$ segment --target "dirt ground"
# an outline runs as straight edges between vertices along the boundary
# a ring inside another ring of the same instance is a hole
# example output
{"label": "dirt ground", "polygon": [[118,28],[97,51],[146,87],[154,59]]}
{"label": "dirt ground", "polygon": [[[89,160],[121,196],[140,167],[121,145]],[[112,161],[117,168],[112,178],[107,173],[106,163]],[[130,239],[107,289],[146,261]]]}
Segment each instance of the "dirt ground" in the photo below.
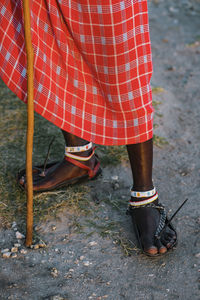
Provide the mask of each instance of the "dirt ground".
{"label": "dirt ground", "polygon": [[[148,3],[154,68],[152,82],[155,108],[155,131],[160,147],[155,147],[154,156],[154,182],[158,189],[161,201],[168,209],[170,216],[186,197],[190,199],[174,221],[178,234],[179,243],[175,250],[162,257],[151,259],[142,255],[137,247],[130,219],[125,213],[131,184],[131,174],[126,158],[114,165],[104,163],[103,176],[94,181],[69,190],[65,189],[57,192],[35,197],[37,202],[35,216],[37,238],[42,239],[48,247],[35,250],[25,248],[21,242],[24,253],[18,253],[7,259],[0,257],[0,299],[30,300],[48,299],[57,300],[66,299],[71,300],[102,299],[113,300],[154,300],[167,299],[196,300],[200,298],[199,288],[200,284],[200,254],[199,231],[200,223],[198,197],[200,190],[199,172],[200,168],[200,89],[200,0],[153,0]],[[25,159],[24,146],[19,146],[25,142],[24,123],[19,116],[25,108],[1,81],[0,89],[1,97],[12,99],[9,107],[4,105],[5,113],[2,113],[1,122],[5,122],[4,115],[9,112],[11,118],[3,131],[1,126],[1,178],[0,219],[2,223],[0,231],[0,249],[11,248],[17,241],[15,234],[16,228],[24,234],[25,206],[17,210],[13,203],[25,203],[25,196],[16,186],[14,175]],[[50,201],[61,207],[54,215],[48,213],[38,219],[40,205],[44,205]],[[61,202],[56,202],[57,198],[68,199],[71,191],[82,199],[77,206],[68,207]],[[43,137],[38,128],[35,134],[39,148]],[[11,109],[18,105],[19,115],[12,115]],[[48,130],[49,137],[56,132],[56,128],[50,126]],[[58,147],[52,151],[58,155],[62,146],[60,141]],[[40,159],[40,154],[35,154],[36,161]],[[43,148],[34,151],[43,153]],[[80,203],[89,207],[80,207]]]}

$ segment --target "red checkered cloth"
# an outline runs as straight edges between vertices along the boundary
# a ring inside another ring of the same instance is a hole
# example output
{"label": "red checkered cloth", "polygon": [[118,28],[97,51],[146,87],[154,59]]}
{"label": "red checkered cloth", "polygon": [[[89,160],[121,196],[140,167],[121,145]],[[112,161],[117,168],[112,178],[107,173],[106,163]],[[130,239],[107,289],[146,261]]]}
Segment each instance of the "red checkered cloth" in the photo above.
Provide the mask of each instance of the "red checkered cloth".
{"label": "red checkered cloth", "polygon": [[[152,60],[149,33],[147,0],[61,0],[36,0],[30,1],[31,7],[31,19],[32,41],[35,56],[34,61],[34,92],[35,110],[45,118],[59,127],[84,139],[98,144],[109,145],[116,145],[140,143],[152,138],[152,116],[153,112],[150,80],[152,73]],[[0,76],[9,88],[23,101],[27,102],[27,83],[23,17],[22,16],[22,0],[1,0],[0,5]]]}

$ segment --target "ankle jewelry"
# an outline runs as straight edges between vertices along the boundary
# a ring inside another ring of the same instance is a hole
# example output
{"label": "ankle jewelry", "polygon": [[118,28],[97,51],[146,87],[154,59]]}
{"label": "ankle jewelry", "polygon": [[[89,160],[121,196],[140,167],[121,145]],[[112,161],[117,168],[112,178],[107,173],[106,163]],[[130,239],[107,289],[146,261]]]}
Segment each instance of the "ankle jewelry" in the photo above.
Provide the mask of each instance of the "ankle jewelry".
{"label": "ankle jewelry", "polygon": [[158,199],[158,194],[156,191],[156,193],[153,197],[140,201],[131,201],[130,199],[129,204],[130,206],[134,206],[136,207],[141,206],[152,203],[154,201]]}
{"label": "ankle jewelry", "polygon": [[158,199],[158,193],[156,192],[156,188],[153,189],[148,191],[143,192],[133,191],[131,189],[131,196],[137,198],[145,198],[143,201],[142,199],[139,201],[132,201],[130,198],[129,205],[132,207],[137,207],[146,205],[151,203]]}
{"label": "ankle jewelry", "polygon": [[131,196],[137,198],[147,197],[151,197],[151,196],[155,195],[156,191],[156,190],[155,186],[152,190],[146,191],[145,192],[133,191],[131,189]]}
{"label": "ankle jewelry", "polygon": [[83,152],[91,149],[92,147],[92,142],[90,142],[90,143],[83,146],[69,147],[65,147],[65,157],[67,160],[67,157],[75,160],[82,161],[88,161],[94,154],[96,147],[94,147],[92,152],[89,156],[85,157],[73,154],[70,153],[72,153]]}
{"label": "ankle jewelry", "polygon": [[83,146],[77,146],[67,147],[66,145],[65,150],[65,154],[68,153],[73,153],[86,151],[92,148],[92,142],[89,143]]}

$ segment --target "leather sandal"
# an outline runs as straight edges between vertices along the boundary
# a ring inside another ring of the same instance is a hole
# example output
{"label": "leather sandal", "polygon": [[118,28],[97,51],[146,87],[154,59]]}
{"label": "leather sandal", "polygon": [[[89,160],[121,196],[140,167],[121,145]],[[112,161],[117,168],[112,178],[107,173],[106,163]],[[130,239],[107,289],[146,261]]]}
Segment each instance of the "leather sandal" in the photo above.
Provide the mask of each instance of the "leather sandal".
{"label": "leather sandal", "polygon": [[[76,147],[66,147],[65,150],[65,155],[64,160],[68,161],[72,164],[77,166],[78,167],[87,171],[87,173],[81,176],[69,179],[52,186],[48,188],[42,189],[33,192],[45,192],[75,184],[75,183],[79,183],[83,181],[84,180],[92,180],[102,173],[102,169],[100,167],[100,163],[98,157],[98,155],[94,153],[96,148],[95,146],[92,150],[92,154],[90,156],[86,157],[75,155],[70,153],[77,152],[81,152],[86,151],[92,148],[91,143],[89,144],[84,146]],[[46,163],[47,159],[46,159],[44,164],[43,165],[35,166],[33,168],[33,177],[34,181],[38,181],[38,182],[43,179],[44,179],[51,169],[55,168],[60,162],[57,161],[46,164],[48,163]],[[23,169],[18,172],[17,177],[17,182],[20,188],[24,190],[26,189],[24,183],[26,175],[26,169]],[[94,155],[96,160],[95,163],[94,167],[92,168],[83,164],[81,161],[87,161]]]}
{"label": "leather sandal", "polygon": [[[151,257],[155,257],[160,256],[166,254],[169,250],[174,248],[177,244],[177,233],[174,227],[171,222],[174,217],[187,201],[188,199],[185,200],[181,205],[175,212],[170,219],[167,216],[165,208],[161,203],[156,204],[152,203],[159,198],[158,197],[157,193],[153,194],[153,189],[152,191],[144,192],[138,192],[138,193],[138,198],[142,196],[145,197],[147,196],[147,193],[150,193],[150,196],[154,196],[147,199],[136,202],[130,200],[129,203],[126,214],[131,216],[134,230],[138,244],[138,246],[142,252],[144,254]],[[157,227],[154,234],[154,239],[155,245],[162,237],[162,235],[164,231],[167,227],[173,231],[176,237],[176,238],[169,248],[167,249],[168,251],[162,254],[163,253],[152,254],[146,251],[145,250],[141,240],[141,236],[140,231],[135,219],[135,215],[136,211],[141,208],[153,208],[159,211],[160,215],[160,219]],[[137,197],[135,193],[137,193],[137,192],[132,192],[134,193],[133,197]],[[155,193],[155,188],[154,191]]]}

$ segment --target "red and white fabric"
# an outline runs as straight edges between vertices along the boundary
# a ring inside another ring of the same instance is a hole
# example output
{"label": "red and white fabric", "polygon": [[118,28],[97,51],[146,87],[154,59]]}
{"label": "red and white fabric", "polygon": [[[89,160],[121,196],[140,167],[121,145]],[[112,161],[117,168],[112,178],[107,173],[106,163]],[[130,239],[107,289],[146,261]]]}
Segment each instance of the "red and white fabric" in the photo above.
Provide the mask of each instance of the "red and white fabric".
{"label": "red and white fabric", "polygon": [[[34,61],[34,91],[35,111],[54,124],[65,130],[94,143],[106,145],[118,145],[144,142],[152,137],[152,122],[153,118],[152,97],[150,83],[152,72],[152,62],[149,32],[147,0],[48,0],[30,0],[32,41],[35,56]],[[23,101],[27,102],[27,89],[26,58],[24,38],[24,29],[22,13],[22,0],[1,0],[0,5],[0,76],[9,88]]]}

